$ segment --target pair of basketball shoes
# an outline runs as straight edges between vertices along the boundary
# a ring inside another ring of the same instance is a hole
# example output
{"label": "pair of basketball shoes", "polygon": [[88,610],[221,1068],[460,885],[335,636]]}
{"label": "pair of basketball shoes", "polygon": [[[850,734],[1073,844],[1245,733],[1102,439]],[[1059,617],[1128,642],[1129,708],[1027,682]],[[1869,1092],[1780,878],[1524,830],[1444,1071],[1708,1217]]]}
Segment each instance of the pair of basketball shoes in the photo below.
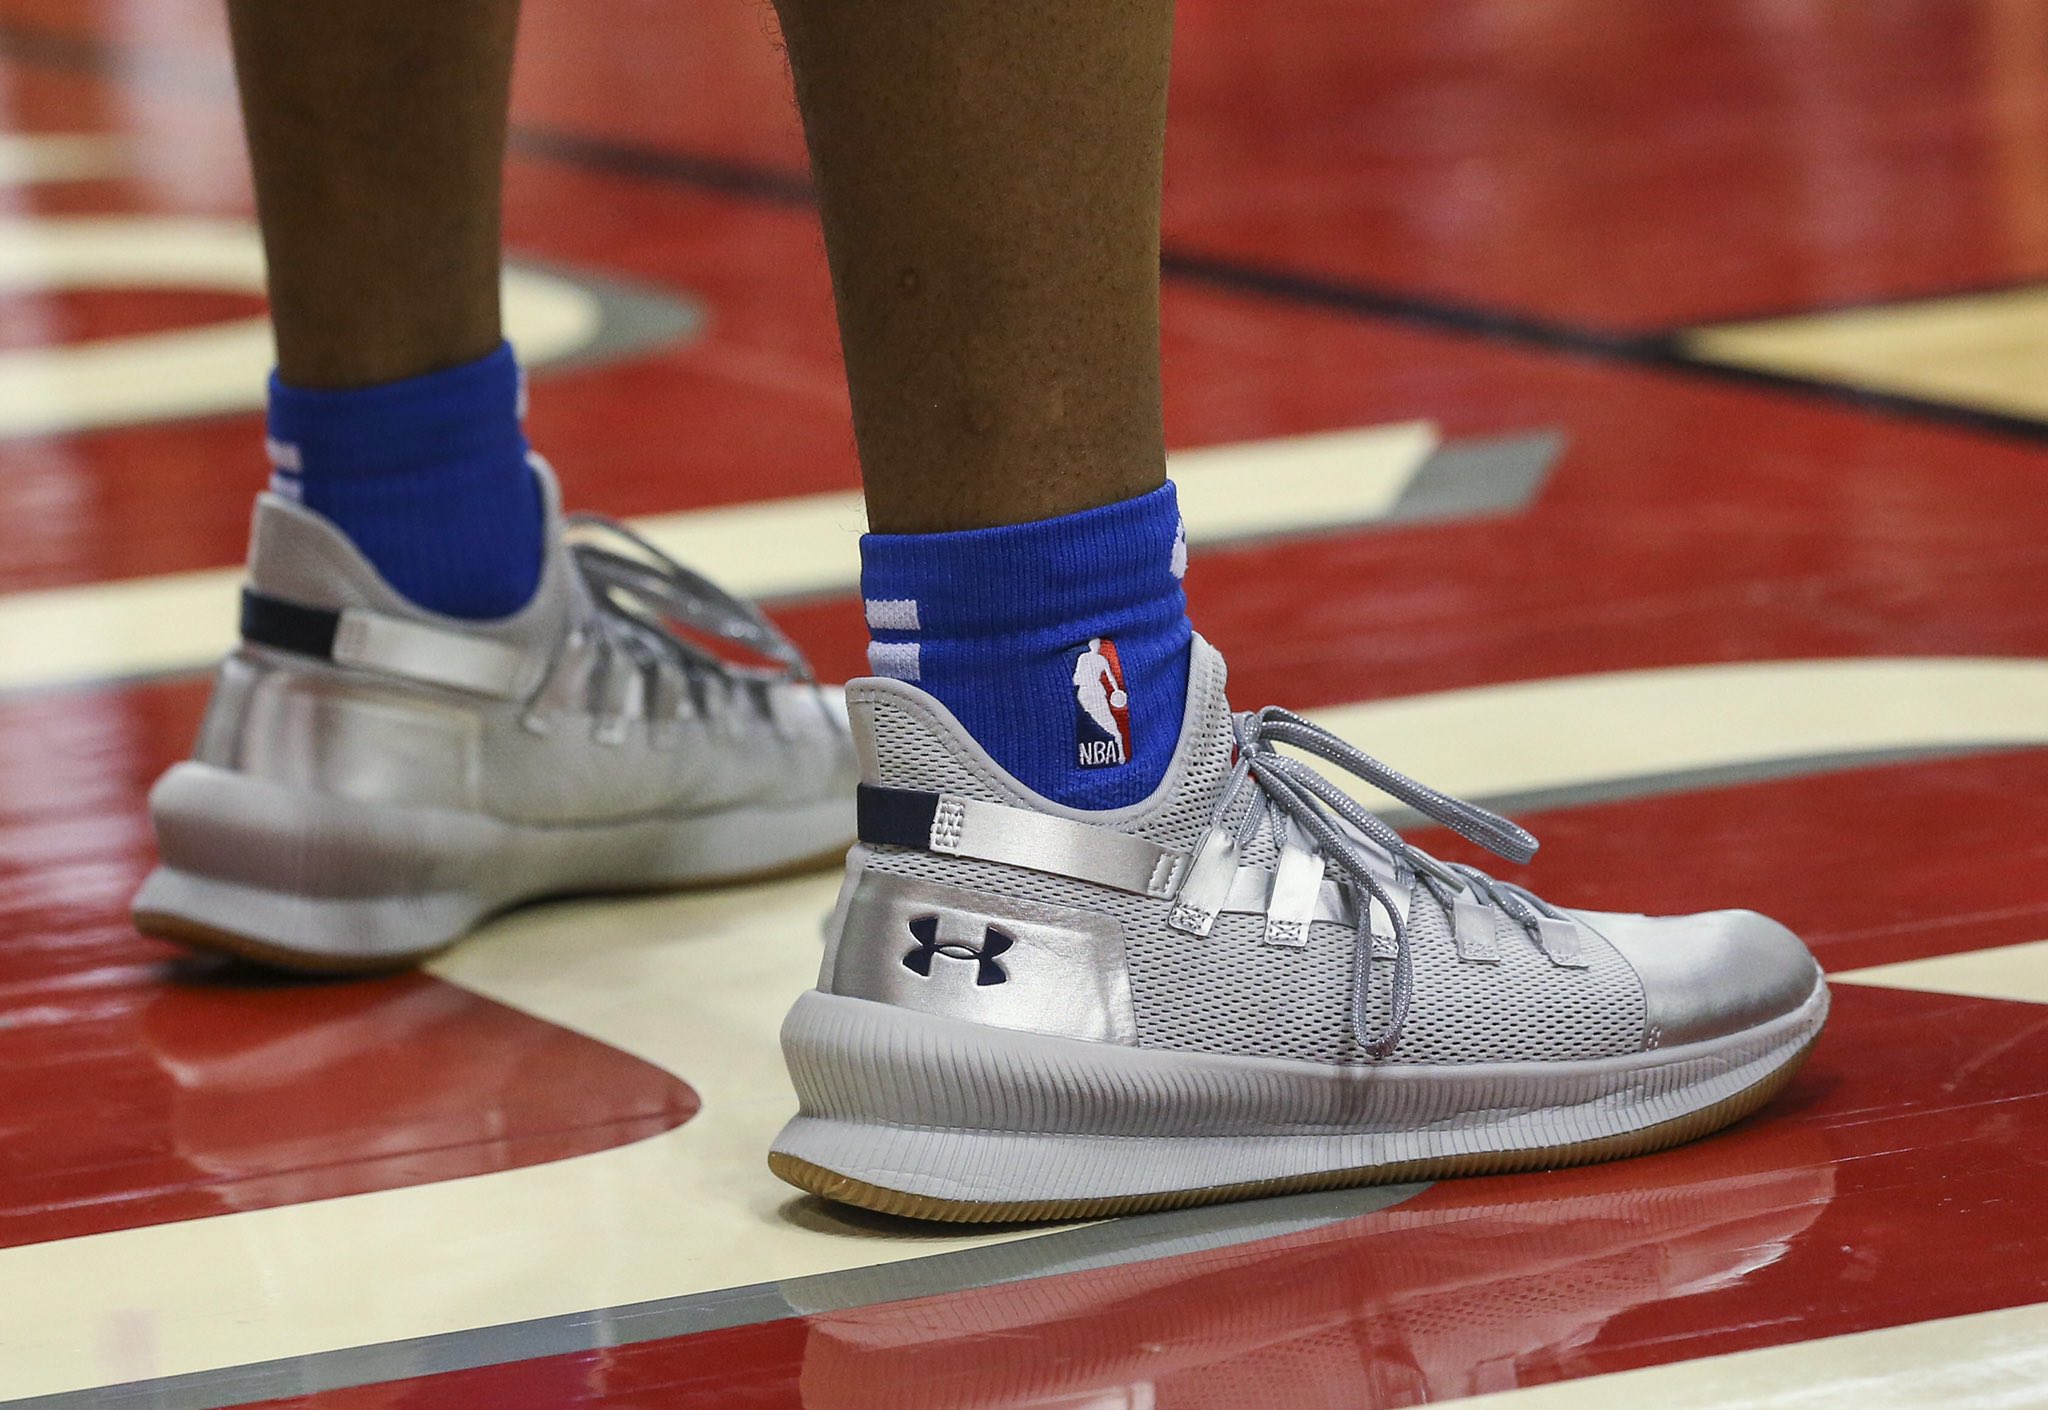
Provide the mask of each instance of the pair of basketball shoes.
{"label": "pair of basketball shoes", "polygon": [[[1512,823],[1411,781],[1287,711],[1231,712],[1220,655],[1197,638],[1178,752],[1152,797],[1116,812],[1077,812],[1013,780],[932,696],[898,679],[815,685],[799,652],[755,610],[605,521],[564,519],[545,471],[549,551],[538,597],[514,617],[480,624],[424,613],[397,595],[332,524],[290,500],[266,494],[257,507],[239,649],[222,665],[193,759],[167,772],[150,799],[162,858],[134,904],[144,932],[306,971],[370,971],[409,965],[454,943],[495,912],[542,895],[724,883],[846,859],[817,986],[797,999],[781,1038],[801,1107],[769,1154],[775,1173],[810,1192],[893,1213],[957,1221],[1082,1217],[1278,1191],[1571,1163],[1658,1149],[1726,1125],[1761,1105],[1788,1079],[1825,1020],[1828,990],[1802,942],[1779,924],[1745,910],[1666,918],[1569,910],[1413,847],[1302,756],[1350,773],[1479,844],[1520,861],[1535,842]],[[771,663],[738,667],[708,637]]]}

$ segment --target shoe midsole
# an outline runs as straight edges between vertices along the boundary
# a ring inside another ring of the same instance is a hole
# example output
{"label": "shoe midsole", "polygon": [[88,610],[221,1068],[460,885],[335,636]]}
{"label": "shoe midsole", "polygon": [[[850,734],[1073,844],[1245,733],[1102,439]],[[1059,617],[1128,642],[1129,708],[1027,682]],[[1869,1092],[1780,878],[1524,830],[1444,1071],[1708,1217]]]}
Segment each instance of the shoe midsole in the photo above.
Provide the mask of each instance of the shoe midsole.
{"label": "shoe midsole", "polygon": [[783,1026],[783,1046],[802,1106],[775,1149],[886,1188],[956,1200],[1074,1199],[1220,1185],[1494,1152],[1580,1145],[1675,1120],[1741,1094],[1803,1052],[1825,1019],[1829,997],[1823,982],[1799,1009],[1753,1028],[1683,1047],[1577,1062],[1447,1065],[1366,1064],[1352,1067],[1129,1047],[1004,1030],[814,991],[803,996]]}
{"label": "shoe midsole", "polygon": [[565,892],[689,885],[765,872],[845,846],[853,834],[853,801],[839,797],[791,807],[735,807],[697,815],[658,815],[611,822],[550,825],[509,821],[471,812],[367,802],[291,788],[204,764],[186,762],[168,773],[151,798],[162,863],[136,904],[282,945],[340,954],[420,950],[447,942],[484,916],[517,902]]}

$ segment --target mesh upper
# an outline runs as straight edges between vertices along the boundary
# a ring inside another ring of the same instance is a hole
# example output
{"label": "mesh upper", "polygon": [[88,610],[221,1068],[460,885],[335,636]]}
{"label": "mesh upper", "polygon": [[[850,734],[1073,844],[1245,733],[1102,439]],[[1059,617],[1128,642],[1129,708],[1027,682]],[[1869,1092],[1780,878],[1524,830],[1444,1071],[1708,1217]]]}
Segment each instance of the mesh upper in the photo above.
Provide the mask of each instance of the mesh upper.
{"label": "mesh upper", "polygon": [[[1138,1041],[1144,1047],[1345,1064],[1370,1062],[1351,1031],[1351,993],[1358,944],[1349,926],[1317,921],[1300,949],[1265,945],[1263,915],[1223,914],[1205,938],[1169,928],[1171,903],[1026,869],[907,849],[877,847],[869,864],[876,871],[962,887],[1002,897],[1109,914],[1123,927]],[[1555,967],[1518,924],[1495,912],[1499,963],[1459,962],[1447,916],[1419,886],[1409,899],[1409,934],[1415,969],[1415,991],[1394,1062],[1432,1064],[1591,1059],[1642,1050],[1646,1002],[1633,968],[1603,938],[1581,926],[1588,969]],[[848,692],[857,721],[867,724],[879,784],[1017,805],[1027,796],[998,770],[949,743],[947,727],[913,697],[855,687]],[[1201,692],[1195,721],[1202,744],[1186,758],[1179,782],[1154,809],[1125,815],[1118,828],[1183,851],[1194,851],[1209,825],[1217,794],[1231,767],[1232,737],[1220,663],[1211,651],[1197,650],[1191,690]],[[1375,1028],[1389,1019],[1394,961],[1370,959]],[[1270,870],[1278,858],[1269,827],[1264,827],[1240,860]]]}

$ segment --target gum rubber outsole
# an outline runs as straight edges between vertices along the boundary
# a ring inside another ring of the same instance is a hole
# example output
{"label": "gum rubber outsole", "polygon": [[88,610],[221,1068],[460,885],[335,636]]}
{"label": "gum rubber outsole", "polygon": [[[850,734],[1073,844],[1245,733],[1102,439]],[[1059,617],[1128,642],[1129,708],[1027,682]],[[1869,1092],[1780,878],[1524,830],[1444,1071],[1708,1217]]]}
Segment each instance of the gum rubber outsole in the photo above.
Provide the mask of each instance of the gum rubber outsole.
{"label": "gum rubber outsole", "polygon": [[[412,969],[457,947],[504,910],[482,918],[471,929],[433,946],[397,954],[367,956],[327,954],[289,947],[264,938],[243,934],[166,911],[135,911],[131,921],[141,934],[201,952],[224,955],[270,969],[316,977],[339,978],[384,975]],[[839,864],[845,855],[845,844],[837,844],[826,851],[754,871],[670,885],[654,884],[643,887],[608,888],[599,895],[620,896],[688,893],[751,884],[760,884],[805,875]],[[531,897],[505,909],[578,894]]]}
{"label": "gum rubber outsole", "polygon": [[457,946],[466,935],[424,949],[400,954],[367,956],[331,955],[294,949],[167,912],[137,911],[131,919],[138,933],[199,952],[223,955],[269,969],[315,977],[365,977],[393,973],[413,968]]}
{"label": "gum rubber outsole", "polygon": [[1572,1144],[1407,1161],[1218,1186],[1082,1199],[985,1202],[952,1200],[894,1190],[835,1172],[800,1157],[772,1151],[767,1161],[772,1172],[787,1183],[818,1197],[886,1214],[934,1222],[963,1223],[1008,1223],[1086,1220],[1247,1199],[1361,1186],[1569,1167],[1655,1153],[1704,1137],[1750,1116],[1783,1090],[1811,1053],[1811,1039],[1778,1068],[1748,1088],[1701,1110],[1637,1130]]}

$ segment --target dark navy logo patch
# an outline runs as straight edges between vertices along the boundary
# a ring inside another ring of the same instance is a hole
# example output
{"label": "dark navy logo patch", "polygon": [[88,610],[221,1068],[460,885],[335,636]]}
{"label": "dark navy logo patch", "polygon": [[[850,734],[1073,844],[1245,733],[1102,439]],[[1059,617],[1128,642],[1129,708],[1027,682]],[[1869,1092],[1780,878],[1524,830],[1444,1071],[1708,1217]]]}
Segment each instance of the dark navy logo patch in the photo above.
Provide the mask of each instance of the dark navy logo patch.
{"label": "dark navy logo patch", "polygon": [[940,917],[933,913],[911,918],[908,923],[909,930],[918,943],[902,960],[904,966],[922,977],[930,978],[935,957],[975,963],[977,967],[976,985],[987,986],[1004,983],[1010,976],[997,958],[1014,946],[1014,938],[991,926],[984,927],[984,937],[979,945],[958,941],[941,941],[939,934]]}
{"label": "dark navy logo patch", "polygon": [[1113,639],[1093,638],[1078,654],[1072,677],[1076,700],[1076,763],[1081,768],[1111,767],[1128,763],[1131,757],[1130,702],[1124,671]]}

